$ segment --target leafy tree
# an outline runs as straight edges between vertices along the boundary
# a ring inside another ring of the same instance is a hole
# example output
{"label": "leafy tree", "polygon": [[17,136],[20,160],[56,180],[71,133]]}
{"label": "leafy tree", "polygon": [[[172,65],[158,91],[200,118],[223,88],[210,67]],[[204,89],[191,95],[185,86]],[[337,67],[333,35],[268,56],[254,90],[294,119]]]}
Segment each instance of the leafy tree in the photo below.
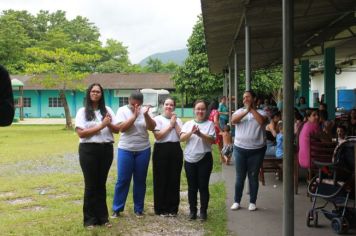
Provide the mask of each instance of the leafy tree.
{"label": "leafy tree", "polygon": [[30,39],[22,23],[17,19],[17,15],[12,12],[14,11],[4,12],[4,14],[0,18],[0,63],[7,67],[10,72],[14,72],[21,71],[25,60],[23,56],[25,48],[31,45]]}
{"label": "leafy tree", "polygon": [[66,49],[57,49],[53,51],[36,48],[30,48],[26,50],[28,55],[36,62],[32,63],[28,63],[26,66],[26,71],[31,74],[35,75],[32,82],[38,83],[47,88],[59,88],[59,96],[63,105],[66,119],[66,128],[72,128],[72,124],[70,112],[65,94],[65,91],[69,89],[83,89],[83,85],[82,81],[88,74],[74,69],[81,65],[95,61],[99,59],[99,55],[87,55],[76,52],[72,52]]}
{"label": "leafy tree", "polygon": [[210,73],[208,66],[208,62],[205,38],[203,24],[202,20],[202,16],[200,15],[197,22],[193,28],[192,34],[188,40],[188,46],[189,55],[182,67],[180,67],[173,77],[177,91],[183,93],[185,92],[191,99],[202,98],[210,98],[221,92],[223,84],[223,76]]}
{"label": "leafy tree", "polygon": [[276,67],[274,68],[260,69],[254,72],[254,76],[251,85],[253,90],[258,94],[262,96],[271,96],[271,95],[275,98],[276,102],[279,99],[280,93],[282,86],[282,68],[280,67]]}
{"label": "leafy tree", "polygon": [[108,39],[106,43],[106,45],[103,49],[103,51],[102,55],[103,61],[97,66],[96,71],[103,73],[118,72],[118,73],[122,72],[126,72],[129,70],[130,62],[129,60],[127,47],[126,47],[120,42],[116,40],[112,39]]}
{"label": "leafy tree", "polygon": [[179,65],[171,61],[165,64],[164,65],[164,71],[162,72],[171,72],[173,73],[177,71],[179,67]]}
{"label": "leafy tree", "polygon": [[153,59],[155,58],[150,57],[147,62],[146,66],[144,67],[144,71],[149,72],[156,72],[154,73],[160,72],[164,70],[164,66],[161,60],[157,58]]}

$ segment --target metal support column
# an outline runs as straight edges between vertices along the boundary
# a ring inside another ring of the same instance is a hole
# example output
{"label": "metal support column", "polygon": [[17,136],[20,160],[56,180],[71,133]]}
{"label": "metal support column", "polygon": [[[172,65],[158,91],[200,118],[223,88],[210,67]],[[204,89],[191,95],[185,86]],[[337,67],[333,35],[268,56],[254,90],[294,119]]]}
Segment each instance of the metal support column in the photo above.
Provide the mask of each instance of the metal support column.
{"label": "metal support column", "polygon": [[232,108],[232,73],[230,64],[229,62],[229,66],[228,69],[229,67],[228,82],[228,103],[229,113],[228,111],[229,115],[229,122],[231,126],[231,118],[232,112],[231,114]]}
{"label": "metal support column", "polygon": [[325,101],[324,101],[327,105],[328,119],[333,120],[335,117],[335,64],[335,48],[327,48],[325,49],[324,60],[324,87]]}
{"label": "metal support column", "polygon": [[235,110],[239,109],[238,108],[238,89],[239,77],[238,60],[237,53],[238,52],[234,51],[234,87],[235,103]]}
{"label": "metal support column", "polygon": [[310,88],[309,83],[309,60],[302,60],[301,63],[301,96],[303,96],[307,105],[310,106],[309,101],[309,92]]}
{"label": "metal support column", "polygon": [[246,85],[246,90],[251,90],[251,53],[250,49],[251,44],[250,40],[250,27],[246,18],[245,19],[245,67]]}
{"label": "metal support column", "polygon": [[293,145],[294,127],[294,77],[293,58],[294,54],[293,49],[293,38],[294,34],[293,19],[293,0],[283,0],[282,5],[283,25],[282,23],[283,37],[283,110],[283,127],[284,139],[283,148],[284,152],[283,171],[283,236],[294,236],[294,160],[294,149]]}
{"label": "metal support column", "polygon": [[227,84],[228,72],[226,71],[224,71],[224,75],[223,86],[223,96],[227,97]]}

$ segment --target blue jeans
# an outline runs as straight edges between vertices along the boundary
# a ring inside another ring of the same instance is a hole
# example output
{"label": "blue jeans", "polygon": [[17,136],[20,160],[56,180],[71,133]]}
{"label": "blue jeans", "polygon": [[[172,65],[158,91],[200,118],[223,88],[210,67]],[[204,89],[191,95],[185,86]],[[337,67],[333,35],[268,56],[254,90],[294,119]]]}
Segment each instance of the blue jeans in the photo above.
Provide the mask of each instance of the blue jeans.
{"label": "blue jeans", "polygon": [[219,125],[221,130],[223,130],[225,125],[228,123],[228,120],[220,117],[219,120]]}
{"label": "blue jeans", "polygon": [[137,152],[125,150],[119,148],[118,151],[117,169],[118,173],[117,181],[115,186],[115,190],[113,202],[113,211],[120,212],[124,210],[125,205],[129,189],[132,176],[133,176],[133,189],[134,211],[136,213],[142,213],[144,208],[144,201],[146,189],[146,180],[148,167],[150,159],[150,148]]}
{"label": "blue jeans", "polygon": [[233,152],[235,160],[236,176],[235,191],[234,202],[240,203],[244,186],[245,179],[247,174],[249,179],[250,195],[250,203],[256,203],[259,184],[258,180],[259,172],[261,165],[262,165],[266,149],[266,146],[258,149],[246,149],[240,148],[234,145],[234,150]]}

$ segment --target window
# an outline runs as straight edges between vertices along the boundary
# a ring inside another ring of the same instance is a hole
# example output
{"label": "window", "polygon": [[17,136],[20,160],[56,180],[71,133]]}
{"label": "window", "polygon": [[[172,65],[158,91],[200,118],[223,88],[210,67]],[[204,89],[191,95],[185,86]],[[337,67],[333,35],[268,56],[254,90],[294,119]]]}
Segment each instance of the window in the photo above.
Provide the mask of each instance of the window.
{"label": "window", "polygon": [[23,107],[31,107],[31,98],[27,97],[24,97],[23,100]]}
{"label": "window", "polygon": [[128,104],[129,97],[119,97],[119,107],[123,106]]}
{"label": "window", "polygon": [[[24,97],[22,101],[23,101],[23,107],[31,107],[31,98],[27,97]],[[20,98],[15,98],[14,101],[16,107],[20,107],[21,106],[20,102]]]}
{"label": "window", "polygon": [[61,100],[59,97],[49,97],[49,107],[63,107]]}

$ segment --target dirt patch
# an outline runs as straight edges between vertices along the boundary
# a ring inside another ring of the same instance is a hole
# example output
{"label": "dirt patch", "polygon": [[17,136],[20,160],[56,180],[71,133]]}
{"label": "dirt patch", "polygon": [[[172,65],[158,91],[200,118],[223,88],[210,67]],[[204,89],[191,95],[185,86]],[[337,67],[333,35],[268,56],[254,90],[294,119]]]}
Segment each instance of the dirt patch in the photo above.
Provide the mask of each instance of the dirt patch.
{"label": "dirt patch", "polygon": [[196,236],[205,235],[206,233],[203,226],[204,223],[199,221],[200,220],[190,221],[188,220],[189,208],[187,200],[187,192],[181,192],[181,199],[178,216],[174,217],[164,217],[155,215],[152,207],[150,203],[145,205],[145,216],[139,219],[129,210],[125,211],[118,219],[112,221],[114,228],[116,234],[123,235],[142,235],[146,236],[163,235],[192,235]]}
{"label": "dirt patch", "polygon": [[51,194],[47,195],[48,198],[53,199],[65,198],[71,196],[70,194],[63,193],[61,194]]}
{"label": "dirt patch", "polygon": [[0,176],[10,176],[33,175],[38,175],[50,173],[66,173],[70,174],[77,173],[81,173],[80,167],[78,159],[78,154],[66,154],[62,156],[55,156],[48,159],[40,160],[27,160],[15,162],[16,163],[2,164],[0,167]]}
{"label": "dirt patch", "polygon": [[83,200],[73,200],[72,203],[76,205],[79,205],[83,203]]}
{"label": "dirt patch", "polygon": [[35,211],[33,212],[41,211],[47,208],[43,207],[44,206],[30,206],[32,207],[28,207],[22,208],[22,210],[27,211]]}
{"label": "dirt patch", "polygon": [[34,201],[33,200],[32,198],[15,198],[17,199],[8,200],[7,202],[12,205],[17,205],[29,203]]}
{"label": "dirt patch", "polygon": [[0,198],[6,198],[14,196],[16,194],[13,192],[0,192]]}

